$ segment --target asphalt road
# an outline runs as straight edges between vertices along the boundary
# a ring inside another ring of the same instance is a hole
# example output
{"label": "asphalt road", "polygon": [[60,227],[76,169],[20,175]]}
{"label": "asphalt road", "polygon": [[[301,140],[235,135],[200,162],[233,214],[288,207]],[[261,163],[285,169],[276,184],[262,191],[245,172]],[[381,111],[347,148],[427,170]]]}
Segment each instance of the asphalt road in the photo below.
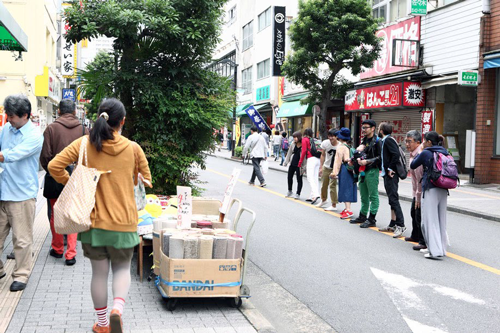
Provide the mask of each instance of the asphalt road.
{"label": "asphalt road", "polygon": [[[208,156],[206,170],[199,170],[200,186],[206,189],[204,196],[222,198],[230,174],[235,167],[242,170],[240,180],[233,191],[233,197],[241,199],[245,207],[254,210],[258,217],[249,244],[249,259],[271,279],[327,323],[337,332],[500,332],[500,255],[498,247],[500,236],[500,223],[452,213],[448,213],[449,256],[440,261],[425,259],[422,254],[411,249],[412,245],[372,229],[362,229],[338,218],[335,214],[324,212],[303,201],[309,195],[310,189],[305,178],[301,202],[284,198],[287,189],[285,173],[270,170],[266,177],[267,187],[263,189],[247,185],[252,170],[251,166]],[[386,197],[381,197],[381,207],[377,216],[378,226],[385,226],[390,221],[390,212]],[[262,307],[261,312],[276,327],[281,327],[278,301],[276,307]],[[411,234],[410,203],[401,202],[408,230],[406,236]],[[266,296],[256,292],[259,296],[254,304],[265,304]],[[241,227],[245,229],[248,219],[243,217]],[[359,211],[359,203],[352,206],[355,214]],[[304,331],[304,327],[293,330]]]}

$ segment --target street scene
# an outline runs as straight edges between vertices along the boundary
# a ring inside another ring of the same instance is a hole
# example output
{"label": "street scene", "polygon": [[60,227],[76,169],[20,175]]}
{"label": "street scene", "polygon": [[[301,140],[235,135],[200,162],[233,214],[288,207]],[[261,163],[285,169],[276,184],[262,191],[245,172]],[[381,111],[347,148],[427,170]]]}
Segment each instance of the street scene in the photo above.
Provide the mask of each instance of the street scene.
{"label": "street scene", "polygon": [[500,225],[500,0],[236,0],[16,1],[0,0],[0,333],[51,332],[119,333],[124,332],[218,333],[233,332],[500,332],[500,256],[497,252]]}

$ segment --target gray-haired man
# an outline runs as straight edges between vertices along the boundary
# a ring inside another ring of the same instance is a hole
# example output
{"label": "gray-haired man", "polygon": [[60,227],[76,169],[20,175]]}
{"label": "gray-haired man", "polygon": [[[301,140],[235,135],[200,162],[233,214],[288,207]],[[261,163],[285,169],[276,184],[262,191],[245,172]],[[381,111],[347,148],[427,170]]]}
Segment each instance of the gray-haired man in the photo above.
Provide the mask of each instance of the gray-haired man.
{"label": "gray-haired man", "polygon": [[[412,181],[413,197],[411,210],[412,224],[412,230],[411,237],[405,237],[405,241],[417,242],[418,244],[413,247],[414,250],[427,249],[421,228],[421,202],[422,186],[421,181],[423,174],[423,167],[421,166],[414,170],[410,168],[410,173]],[[410,153],[410,164],[417,155],[420,154],[423,148],[422,143],[422,136],[420,132],[416,130],[412,130],[407,133],[406,138],[406,147]]]}

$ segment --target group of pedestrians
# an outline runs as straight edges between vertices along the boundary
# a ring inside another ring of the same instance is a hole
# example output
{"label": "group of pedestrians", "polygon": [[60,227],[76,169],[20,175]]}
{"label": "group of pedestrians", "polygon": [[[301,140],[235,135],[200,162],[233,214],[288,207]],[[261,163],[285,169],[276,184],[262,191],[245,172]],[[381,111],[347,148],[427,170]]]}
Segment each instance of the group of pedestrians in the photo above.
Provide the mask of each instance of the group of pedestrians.
{"label": "group of pedestrians", "polygon": [[[410,174],[412,184],[413,200],[411,208],[412,231],[405,241],[417,243],[412,249],[422,251],[426,258],[438,259],[446,255],[446,247],[448,240],[446,229],[447,190],[433,185],[430,179],[435,161],[435,152],[450,155],[443,146],[443,137],[435,132],[426,133],[423,141],[420,131],[414,130],[407,132],[405,141],[407,150],[410,154],[409,168],[404,154],[395,138],[392,136],[393,126],[383,121],[378,127],[374,120],[369,119],[362,122],[362,143],[356,148],[352,147],[351,131],[346,128],[328,130],[328,139],[321,142],[315,139],[310,128],[293,133],[282,164],[288,167],[286,198],[300,199],[303,186],[302,176],[306,173],[311,192],[306,201],[326,211],[337,211],[339,203],[344,203],[344,208],[340,213],[340,219],[349,219],[351,224],[358,224],[362,228],[370,228],[378,226],[376,218],[379,208],[379,182],[382,177],[392,217],[387,225],[378,229],[382,232],[390,232],[394,238],[403,237],[407,229],[399,198],[399,181]],[[262,187],[266,186],[260,167],[261,161],[267,158],[267,143],[254,127],[242,153],[252,152],[253,172],[249,185],[254,185],[255,177],[258,177]],[[286,135],[282,136],[276,131],[272,141],[275,159],[281,153],[280,146]],[[355,219],[350,205],[358,200],[358,188],[362,208]],[[296,192],[293,191],[294,177],[297,183]],[[331,199],[328,203],[328,192]]]}
{"label": "group of pedestrians", "polygon": [[[57,200],[82,152],[84,152],[83,165],[104,172],[97,185],[95,196],[95,206],[90,217],[92,224],[90,230],[79,234],[67,235],[66,265],[71,266],[75,264],[77,238],[81,241],[84,254],[90,260],[92,268],[91,293],[98,321],[93,327],[93,332],[122,332],[123,326],[121,317],[131,281],[130,269],[134,248],[139,242],[137,231],[138,214],[134,194],[134,182],[139,172],[147,184],[152,182],[147,160],[141,148],[120,134],[125,121],[125,108],[119,100],[111,98],[103,101],[99,106],[98,117],[90,133],[79,121],[75,114],[76,106],[73,101],[65,99],[60,102],[57,120],[48,126],[42,135],[30,119],[31,113],[31,103],[25,95],[11,95],[4,100],[4,107],[8,122],[0,134],[0,240],[0,256],[2,255],[6,239],[11,229],[15,264],[12,274],[13,281],[10,287],[12,293],[26,288],[32,268],[33,229],[36,203],[39,188],[38,175],[41,166],[46,172],[44,194],[48,201],[52,238],[50,256],[62,259],[64,252],[64,236],[58,234],[54,226],[54,211]],[[107,311],[108,277],[111,267],[112,273],[113,307],[109,316]],[[3,263],[0,259],[0,280],[6,276]]]}

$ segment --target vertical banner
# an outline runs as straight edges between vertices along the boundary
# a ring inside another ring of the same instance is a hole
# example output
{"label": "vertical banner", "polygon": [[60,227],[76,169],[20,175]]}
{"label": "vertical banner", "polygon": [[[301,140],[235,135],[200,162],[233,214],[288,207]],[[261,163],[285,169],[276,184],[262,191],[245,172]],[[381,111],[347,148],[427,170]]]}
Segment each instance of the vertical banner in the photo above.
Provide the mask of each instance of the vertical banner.
{"label": "vertical banner", "polygon": [[269,126],[267,124],[263,118],[257,110],[252,106],[248,107],[245,111],[254,124],[262,131],[266,130],[266,128],[270,130]]}
{"label": "vertical banner", "polygon": [[220,207],[219,212],[222,214],[226,214],[230,203],[232,194],[241,172],[241,169],[238,169],[234,168],[230,179],[225,191],[223,200]]}
{"label": "vertical banner", "polygon": [[278,105],[280,108],[283,103],[284,90],[285,82],[285,78],[281,76],[282,77],[278,77]]}
{"label": "vertical banner", "polygon": [[240,122],[240,118],[237,118],[236,120],[234,133],[235,137],[235,147],[238,146],[239,142],[241,138],[241,131]]}
{"label": "vertical banner", "polygon": [[177,186],[178,209],[177,228],[180,229],[187,229],[191,228],[192,210],[192,201],[191,188],[189,187]]}
{"label": "vertical banner", "polygon": [[285,59],[285,33],[286,29],[285,25],[286,17],[286,7],[282,6],[274,6],[273,27],[273,37],[272,72],[272,76],[282,76],[281,67]]}
{"label": "vertical banner", "polygon": [[425,134],[428,132],[433,130],[433,109],[429,109],[422,111],[422,139],[423,139]]}
{"label": "vertical banner", "polygon": [[[70,27],[64,18],[61,21],[61,72],[64,78],[76,78],[77,56],[77,45],[72,43],[69,39],[68,41],[65,36],[70,29]],[[68,3],[63,3],[62,6],[63,10],[72,5]]]}

